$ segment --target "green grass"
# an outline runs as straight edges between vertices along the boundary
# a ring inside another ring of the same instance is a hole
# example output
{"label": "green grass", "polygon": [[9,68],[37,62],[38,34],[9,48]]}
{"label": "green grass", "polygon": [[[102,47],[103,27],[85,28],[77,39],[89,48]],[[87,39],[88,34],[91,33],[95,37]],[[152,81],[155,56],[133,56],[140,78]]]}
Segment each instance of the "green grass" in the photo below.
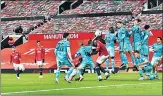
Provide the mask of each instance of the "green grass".
{"label": "green grass", "polygon": [[[70,84],[63,80],[64,74],[62,74],[61,73],[59,85],[54,82],[55,78],[55,75],[53,74],[44,74],[44,78],[40,79],[38,78],[39,74],[21,74],[21,79],[19,80],[16,79],[15,74],[1,74],[1,80],[2,86],[1,84],[2,92],[2,93],[21,92],[23,93],[11,93],[14,94],[29,94],[27,95],[34,94],[64,94],[62,95],[71,94],[86,94],[95,95],[106,94],[110,94],[115,95],[113,94],[130,95],[140,95],[155,94],[160,95],[162,94],[162,74],[160,73],[159,75],[161,79],[161,80],[150,80],[138,81],[139,77],[139,74],[137,73],[120,73],[118,74],[111,74],[110,78],[107,80],[101,82],[97,81],[97,77],[96,74],[85,74],[85,78],[82,82],[74,81]],[[39,90],[44,90],[46,91],[34,92],[27,92],[30,91],[36,91]],[[62,90],[61,91],[62,88],[66,88]]]}

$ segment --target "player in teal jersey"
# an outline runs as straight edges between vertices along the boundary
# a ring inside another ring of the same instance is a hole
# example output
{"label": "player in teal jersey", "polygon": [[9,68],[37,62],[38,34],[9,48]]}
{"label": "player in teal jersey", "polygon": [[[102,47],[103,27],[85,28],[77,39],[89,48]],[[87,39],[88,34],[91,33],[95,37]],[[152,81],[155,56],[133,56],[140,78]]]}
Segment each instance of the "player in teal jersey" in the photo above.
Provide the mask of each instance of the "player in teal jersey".
{"label": "player in teal jersey", "polygon": [[[82,57],[82,61],[78,68],[77,67],[77,72],[80,78],[79,77],[79,81],[81,81],[85,78],[83,78],[83,74],[82,74],[87,66],[90,66],[91,69],[94,69],[95,66],[92,58],[90,54],[91,50],[92,50],[92,46],[84,46],[83,42],[80,43],[81,48],[78,48],[80,49],[76,52],[75,57],[81,56]],[[75,74],[76,73],[72,73],[70,77],[72,80],[72,78]]]}
{"label": "player in teal jersey", "polygon": [[144,28],[145,29],[143,33],[142,40],[141,52],[141,56],[142,55],[148,59],[149,61],[149,51],[148,42],[150,35],[150,31],[149,33],[150,27],[149,25],[145,25]]}
{"label": "player in teal jersey", "polygon": [[140,52],[139,51],[135,51],[135,63],[138,68],[140,76],[139,80],[144,80],[143,74],[143,70],[144,68],[144,72],[147,77],[147,79],[153,80],[154,78],[151,72],[152,72],[152,65],[144,56],[140,55]]}
{"label": "player in teal jersey", "polygon": [[157,37],[157,43],[154,43],[152,46],[154,53],[152,58],[151,63],[153,66],[153,72],[156,78],[159,79],[157,72],[157,68],[158,64],[162,57],[163,50],[162,39],[161,37]]}
{"label": "player in teal jersey", "polygon": [[72,56],[71,58],[70,46],[70,42],[68,40],[69,33],[64,33],[63,36],[63,40],[60,40],[57,44],[55,50],[56,59],[57,63],[57,67],[56,78],[56,82],[59,83],[59,79],[61,67],[64,65],[68,66],[70,67],[68,71],[66,76],[65,77],[67,78],[65,78],[70,84],[70,81],[68,77],[69,77],[69,76],[72,72],[73,69],[75,72],[75,67],[73,63]]}
{"label": "player in teal jersey", "polygon": [[140,51],[141,47],[142,39],[143,34],[142,33],[142,29],[140,25],[141,21],[140,19],[136,19],[134,22],[134,25],[131,30],[132,32],[132,36],[133,38],[132,43],[133,51],[137,51],[136,50]]}
{"label": "player in teal jersey", "polygon": [[[116,39],[116,33],[114,32],[114,28],[112,27],[110,27],[108,32],[106,33],[105,38],[106,47],[109,54],[111,58],[112,70],[110,71],[114,74],[115,74],[114,70],[115,64],[114,58],[115,54],[115,47],[114,47]],[[108,71],[109,65],[109,60],[107,60],[106,63],[106,68]]]}
{"label": "player in teal jersey", "polygon": [[132,60],[132,62],[135,66],[135,61],[133,60],[135,60],[133,55],[132,52],[132,48],[130,43],[130,39],[129,39],[131,35],[131,32],[128,32],[124,26],[124,24],[123,23],[119,21],[118,23],[117,21],[117,26],[119,29],[118,30],[118,34],[117,32],[118,36],[119,48],[120,56],[122,63],[122,64],[119,69],[124,67],[127,68],[127,73],[129,69],[128,66],[128,60],[126,55],[127,51],[130,55]]}

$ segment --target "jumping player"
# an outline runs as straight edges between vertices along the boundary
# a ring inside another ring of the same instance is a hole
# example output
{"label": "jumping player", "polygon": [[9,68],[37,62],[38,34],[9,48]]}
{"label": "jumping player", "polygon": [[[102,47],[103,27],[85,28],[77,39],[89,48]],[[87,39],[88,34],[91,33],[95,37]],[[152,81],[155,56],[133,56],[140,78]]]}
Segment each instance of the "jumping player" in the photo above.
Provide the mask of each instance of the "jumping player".
{"label": "jumping player", "polygon": [[144,69],[145,74],[147,77],[147,79],[151,79],[152,81],[153,77],[151,73],[152,71],[152,64],[143,56],[141,56],[139,51],[135,51],[135,61],[136,65],[138,68],[140,76],[139,80],[144,80],[143,73],[143,69]]}
{"label": "jumping player", "polygon": [[68,40],[69,33],[64,33],[63,36],[63,40],[60,40],[57,44],[55,50],[56,59],[57,63],[57,67],[56,78],[56,83],[59,83],[59,79],[61,67],[64,65],[68,66],[70,67],[65,77],[65,80],[69,83],[71,83],[69,77],[72,72],[73,71],[71,70],[76,71],[75,67],[73,63],[73,61],[71,55],[70,46],[70,42]]}
{"label": "jumping player", "polygon": [[[87,66],[90,66],[91,69],[94,69],[95,66],[92,58],[90,54],[90,53],[92,49],[92,47],[90,46],[84,46],[83,42],[80,43],[81,48],[78,48],[80,49],[76,52],[75,57],[81,56],[82,57],[82,61],[78,68],[77,67],[77,72],[80,78],[79,77],[79,81],[82,81],[84,79],[83,76],[85,69]],[[76,74],[72,74],[72,76],[70,77],[72,77]]]}
{"label": "jumping player", "polygon": [[45,48],[44,50],[43,46],[40,45],[40,41],[37,41],[37,47],[35,49],[35,63],[38,65],[40,74],[39,78],[43,78],[43,74],[42,70],[43,64],[45,61]]}
{"label": "jumping player", "polygon": [[108,59],[109,59],[109,55],[105,46],[101,41],[103,40],[98,40],[102,38],[95,38],[97,39],[93,40],[92,41],[94,45],[95,47],[96,45],[96,53],[99,53],[99,56],[96,61],[95,68],[98,78],[99,81],[102,81],[103,80],[101,75],[100,71],[104,73],[106,78],[104,79],[106,79],[111,75],[106,71],[105,70],[101,65]]}
{"label": "jumping player", "polygon": [[133,35],[132,33],[133,40],[132,38],[132,43],[133,51],[137,51],[135,50],[140,51],[142,42],[142,37],[143,33],[142,35],[142,29],[140,25],[141,21],[140,19],[136,19],[134,22],[134,27],[133,25],[131,32],[132,30]]}
{"label": "jumping player", "polygon": [[145,25],[144,28],[145,29],[143,33],[143,34],[142,38],[143,36],[142,41],[141,51],[141,55],[142,55],[148,59],[149,61],[149,54],[148,41],[150,36],[150,32],[149,29],[150,31],[150,26],[149,25]]}
{"label": "jumping player", "polygon": [[[112,27],[110,27],[109,30],[110,31],[106,33],[105,38],[106,47],[109,54],[111,58],[112,69],[112,73],[115,74],[114,69],[115,63],[114,59],[115,53],[115,47],[114,47],[116,39],[116,35],[114,31],[114,28]],[[106,60],[106,68],[108,71],[109,65],[109,60]]]}
{"label": "jumping player", "polygon": [[124,28],[124,24],[120,21],[118,22],[117,23],[117,27],[119,28],[118,31],[118,39],[119,45],[120,57],[122,62],[122,66],[121,64],[120,68],[124,67],[127,68],[127,72],[129,70],[128,65],[128,60],[126,54],[127,51],[130,55],[132,60],[132,62],[135,66],[134,55],[132,53],[132,48],[130,43],[130,39],[129,39],[131,35],[131,33],[127,31],[125,27]]}
{"label": "jumping player", "polygon": [[152,46],[154,53],[152,58],[151,63],[153,67],[153,72],[156,78],[159,79],[157,72],[157,68],[158,64],[162,57],[163,50],[162,39],[161,37],[157,37],[157,43],[154,43]]}
{"label": "jumping player", "polygon": [[17,51],[15,46],[12,47],[12,52],[10,56],[10,64],[13,64],[14,68],[14,69],[16,72],[16,78],[19,79],[20,79],[20,75],[25,69],[23,65],[24,64],[20,64],[21,56],[21,54]]}

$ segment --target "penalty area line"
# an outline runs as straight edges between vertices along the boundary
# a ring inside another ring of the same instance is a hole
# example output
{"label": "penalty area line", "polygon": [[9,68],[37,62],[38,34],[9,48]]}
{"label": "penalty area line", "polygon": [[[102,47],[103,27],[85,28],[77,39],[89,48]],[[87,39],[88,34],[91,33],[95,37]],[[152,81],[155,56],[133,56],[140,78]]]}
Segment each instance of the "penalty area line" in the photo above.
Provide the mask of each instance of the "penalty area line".
{"label": "penalty area line", "polygon": [[3,95],[15,94],[28,93],[42,92],[56,91],[63,90],[73,90],[86,89],[99,88],[115,87],[128,86],[141,85],[145,85],[156,84],[161,83],[163,82],[159,82],[155,83],[140,83],[134,84],[136,83],[126,84],[113,84],[115,85],[111,84],[113,85],[101,86],[95,86],[81,87],[68,88],[64,88],[52,89],[42,90],[28,91],[24,91],[14,92],[0,93]]}

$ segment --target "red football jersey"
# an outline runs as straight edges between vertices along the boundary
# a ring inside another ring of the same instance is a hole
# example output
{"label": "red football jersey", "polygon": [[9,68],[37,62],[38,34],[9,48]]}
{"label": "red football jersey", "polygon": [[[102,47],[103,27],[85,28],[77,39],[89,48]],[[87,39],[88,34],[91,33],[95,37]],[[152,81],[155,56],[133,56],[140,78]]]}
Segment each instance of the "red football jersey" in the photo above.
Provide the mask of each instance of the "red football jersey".
{"label": "red football jersey", "polygon": [[20,53],[16,51],[17,52],[12,52],[12,54],[10,56],[10,63],[20,64],[21,54]]}
{"label": "red football jersey", "polygon": [[35,59],[36,61],[40,61],[44,59],[45,55],[45,49],[41,46],[37,46],[37,48],[35,50]]}
{"label": "red football jersey", "polygon": [[97,46],[96,51],[100,52],[99,53],[99,56],[105,55],[106,57],[108,54],[108,52],[104,44],[97,40]]}

